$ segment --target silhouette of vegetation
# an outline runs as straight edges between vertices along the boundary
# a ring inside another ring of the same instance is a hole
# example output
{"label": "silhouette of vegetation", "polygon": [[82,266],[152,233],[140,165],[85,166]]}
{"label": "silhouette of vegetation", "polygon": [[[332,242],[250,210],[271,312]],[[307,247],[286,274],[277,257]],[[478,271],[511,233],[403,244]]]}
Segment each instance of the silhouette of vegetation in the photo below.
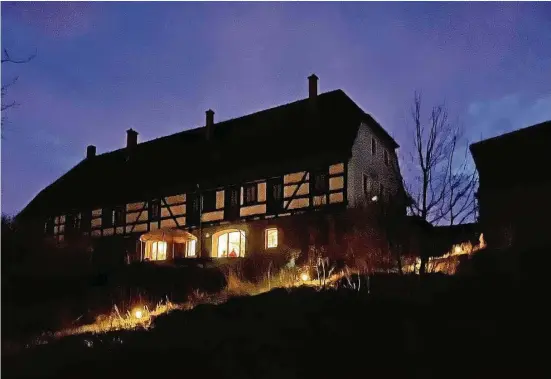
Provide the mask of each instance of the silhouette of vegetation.
{"label": "silhouette of vegetation", "polygon": [[[405,150],[409,153],[409,159],[405,159],[409,171],[413,174],[412,182],[405,186],[412,200],[409,205],[410,213],[433,225],[440,224],[453,225],[463,223],[474,216],[476,203],[475,194],[478,181],[476,169],[468,161],[468,144],[463,141],[464,131],[459,123],[450,121],[448,111],[445,105],[437,105],[432,107],[427,118],[423,111],[420,93],[415,92],[409,127],[411,146]],[[424,275],[429,255],[425,249],[421,259],[420,274]]]}
{"label": "silhouette of vegetation", "polygon": [[[18,104],[14,101],[7,101],[8,89],[17,82],[18,78],[17,76],[7,81],[2,80],[1,91],[1,125],[4,126],[6,120],[5,113],[8,109],[13,107]],[[27,63],[33,59],[37,55],[35,53],[23,59],[16,59],[10,56],[8,50],[4,48],[2,52],[1,64],[22,64]]]}

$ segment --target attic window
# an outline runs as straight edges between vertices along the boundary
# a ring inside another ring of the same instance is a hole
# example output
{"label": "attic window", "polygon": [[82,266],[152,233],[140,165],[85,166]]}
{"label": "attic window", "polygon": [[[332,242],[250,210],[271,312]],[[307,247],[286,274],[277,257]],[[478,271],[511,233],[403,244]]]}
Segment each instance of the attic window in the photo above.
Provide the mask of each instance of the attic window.
{"label": "attic window", "polygon": [[372,137],[371,140],[371,153],[374,157],[376,155],[377,151],[377,143],[375,139],[375,138]]}

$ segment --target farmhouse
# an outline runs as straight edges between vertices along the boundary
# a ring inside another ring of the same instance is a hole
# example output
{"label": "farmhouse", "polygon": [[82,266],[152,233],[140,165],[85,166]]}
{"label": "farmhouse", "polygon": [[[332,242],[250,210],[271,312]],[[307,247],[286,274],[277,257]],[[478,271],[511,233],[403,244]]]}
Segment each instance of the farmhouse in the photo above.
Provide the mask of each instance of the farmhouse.
{"label": "farmhouse", "polygon": [[145,142],[138,143],[138,132],[128,129],[126,146],[118,150],[97,155],[95,146],[88,146],[85,158],[68,172],[38,194],[18,216],[60,245],[86,239],[97,248],[109,246],[110,251],[123,251],[139,260],[163,260],[200,257],[219,258],[245,257],[253,253],[271,253],[283,249],[306,249],[313,244],[323,245],[340,244],[339,217],[349,208],[393,201],[403,192],[396,152],[398,144],[380,125],[341,90],[318,94],[318,78],[312,74],[308,79],[308,98],[226,121],[215,122],[215,111],[207,110],[204,126]]}
{"label": "farmhouse", "polygon": [[551,212],[551,177],[549,173],[549,149],[551,145],[551,120],[473,144],[470,147],[479,175],[478,199],[481,230],[489,246],[498,248],[519,247],[537,247],[550,246],[549,219]]}

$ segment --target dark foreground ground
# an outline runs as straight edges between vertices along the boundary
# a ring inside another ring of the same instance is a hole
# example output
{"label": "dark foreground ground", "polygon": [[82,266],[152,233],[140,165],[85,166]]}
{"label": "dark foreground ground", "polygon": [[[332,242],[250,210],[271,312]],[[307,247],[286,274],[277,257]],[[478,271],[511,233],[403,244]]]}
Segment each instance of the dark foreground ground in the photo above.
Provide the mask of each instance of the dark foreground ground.
{"label": "dark foreground ground", "polygon": [[391,290],[380,291],[375,280],[369,292],[365,281],[360,291],[346,289],[317,291],[311,288],[298,288],[291,291],[279,289],[258,296],[235,298],[222,305],[201,305],[190,311],[176,311],[157,318],[153,330],[117,332],[94,336],[90,335],[70,337],[14,355],[4,355],[2,361],[2,377],[71,378],[145,378],[158,377],[254,378],[438,377],[499,377],[530,376],[540,372],[547,362],[538,357],[536,342],[549,320],[533,304],[540,304],[545,298],[540,297],[536,281],[497,277],[437,279],[441,285],[421,285],[407,296],[393,296]]}

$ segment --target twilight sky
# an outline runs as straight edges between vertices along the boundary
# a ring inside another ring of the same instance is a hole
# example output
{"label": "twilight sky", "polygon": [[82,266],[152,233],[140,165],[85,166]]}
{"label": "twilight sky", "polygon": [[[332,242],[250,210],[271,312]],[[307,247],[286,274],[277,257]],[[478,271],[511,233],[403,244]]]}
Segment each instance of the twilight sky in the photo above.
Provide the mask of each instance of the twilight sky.
{"label": "twilight sky", "polygon": [[[218,121],[307,97],[307,76],[314,72],[320,77],[320,92],[341,88],[367,112],[372,114],[404,147],[409,143],[403,130],[414,90],[422,91],[426,106],[445,100],[453,116],[465,125],[471,140],[475,141],[551,119],[551,3],[132,3],[1,3],[2,48],[7,48],[13,57],[22,57],[37,51],[37,58],[24,65],[2,65],[2,81],[20,78],[10,90],[7,98],[20,104],[6,113],[8,120],[2,129],[2,213],[17,213],[43,188],[51,183],[82,159],[88,144],[96,145],[100,153],[124,147],[126,130],[131,127],[137,130],[142,141],[204,124],[204,110],[212,108]],[[184,174],[186,162],[180,162]]]}

